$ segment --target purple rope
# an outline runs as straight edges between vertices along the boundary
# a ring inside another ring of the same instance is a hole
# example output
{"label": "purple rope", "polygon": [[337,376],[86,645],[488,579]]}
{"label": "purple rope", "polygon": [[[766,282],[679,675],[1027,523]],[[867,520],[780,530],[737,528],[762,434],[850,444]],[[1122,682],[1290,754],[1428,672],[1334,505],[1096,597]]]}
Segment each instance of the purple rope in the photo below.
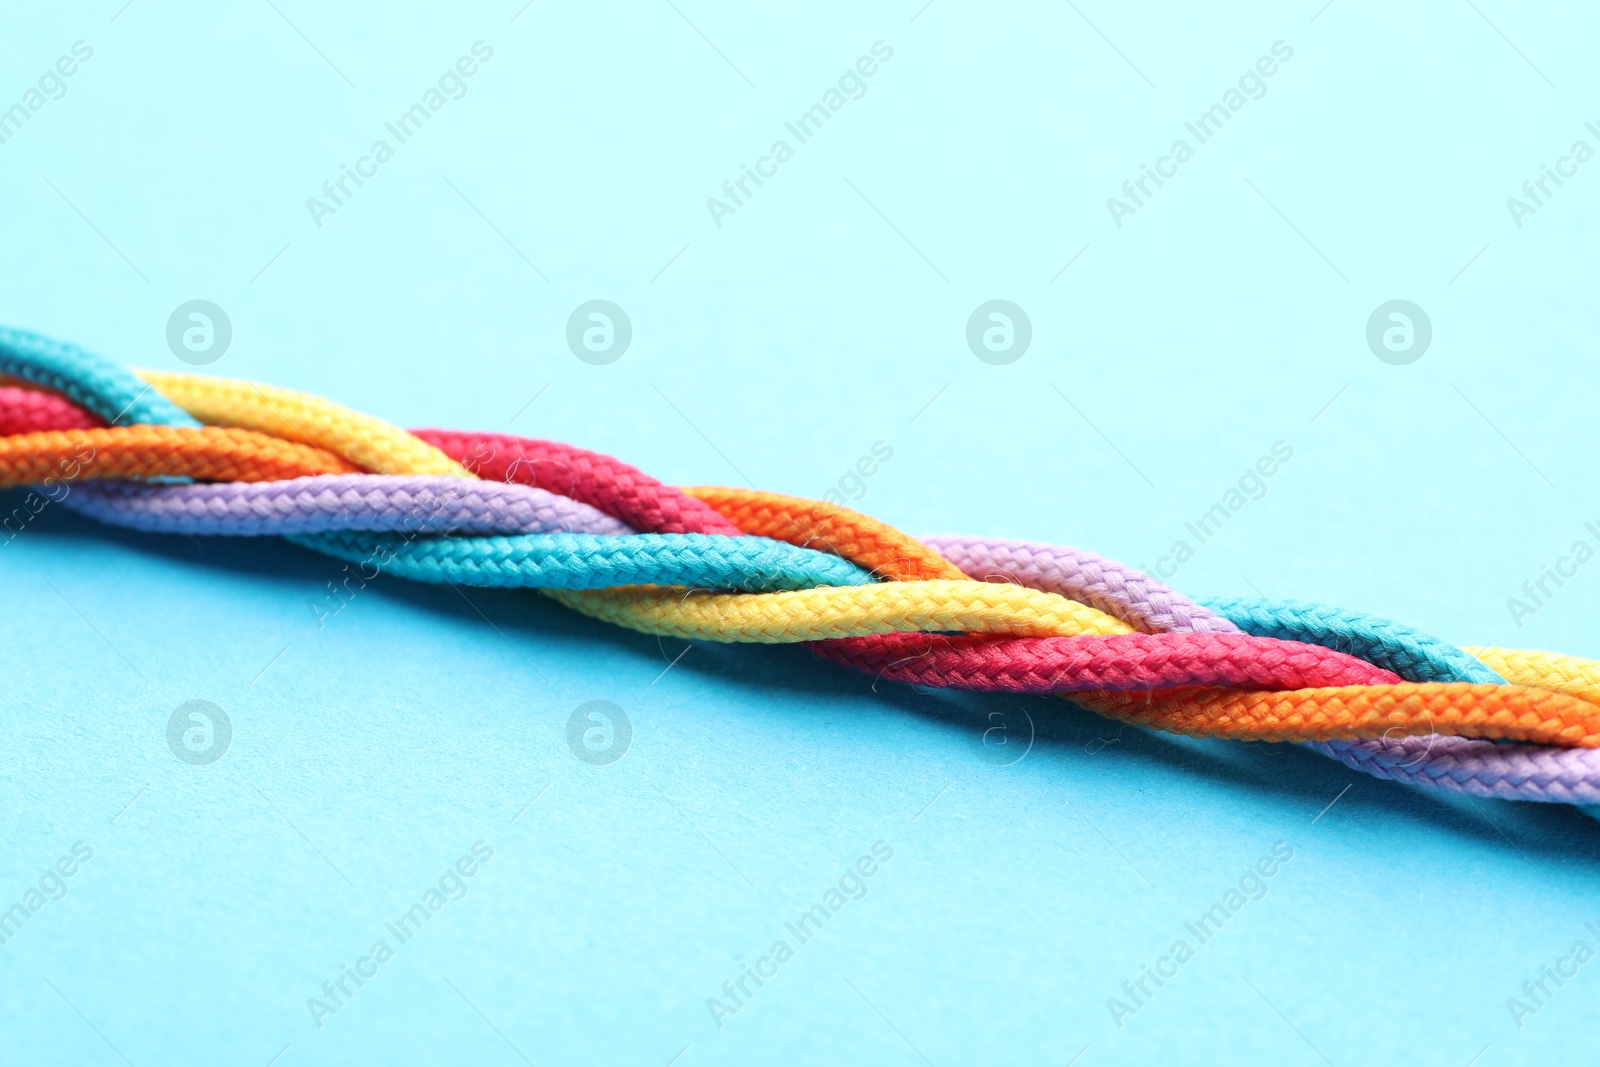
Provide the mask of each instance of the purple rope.
{"label": "purple rope", "polygon": [[1365,741],[1310,742],[1307,746],[1372,776],[1473,796],[1590,805],[1600,802],[1600,749],[1516,745],[1452,736],[1439,735]]}
{"label": "purple rope", "polygon": [[559,532],[620,535],[634,532],[628,526],[588,505],[530,486],[464,478],[356,474],[314,476],[274,482],[161,485],[124,481],[76,482],[61,502],[97,520],[148,532],[246,536],[317,533],[344,530],[428,533],[510,534]]}
{"label": "purple rope", "polygon": [[[1460,794],[1507,799],[1584,804],[1600,803],[1600,750],[1502,744],[1486,740],[1437,735],[1422,737],[1306,743],[1309,748],[1372,776]],[[1021,585],[1065,595],[1110,614],[1143,632],[1239,632],[1236,626],[1161,583],[1122,564],[1079,549],[1028,542],[958,536],[934,536],[921,539],[976,580],[998,576]]]}
{"label": "purple rope", "polygon": [[1120,619],[1140,632],[1241,632],[1236,625],[1148,576],[1111,559],[1071,547],[1016,540],[988,539],[956,535],[936,535],[921,540],[974,580],[998,579],[1065,596]]}

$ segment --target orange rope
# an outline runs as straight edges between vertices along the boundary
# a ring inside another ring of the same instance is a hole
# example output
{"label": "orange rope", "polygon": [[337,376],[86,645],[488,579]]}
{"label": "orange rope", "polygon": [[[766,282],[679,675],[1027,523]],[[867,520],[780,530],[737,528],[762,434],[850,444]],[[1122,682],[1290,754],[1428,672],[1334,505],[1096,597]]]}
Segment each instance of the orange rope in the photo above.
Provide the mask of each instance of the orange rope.
{"label": "orange rope", "polygon": [[1600,704],[1556,691],[1519,685],[1452,683],[1401,683],[1389,685],[1336,687],[1282,691],[1242,691],[1219,689],[1171,689],[1146,693],[1100,692],[1072,696],[1072,701],[1107,718],[1193,736],[1223,736],[1241,740],[1324,741],[1386,736],[1445,734],[1585,748],[1600,748]]}
{"label": "orange rope", "polygon": [[770,538],[833,553],[891,580],[902,581],[940,579],[963,580],[967,577],[953,564],[908,535],[873,518],[830,503],[762,491],[698,485],[682,490],[712,507],[746,534]]}
{"label": "orange rope", "polygon": [[311,446],[293,443],[249,430],[142,425],[129,427],[35,432],[0,437],[0,488],[37,484],[52,478],[68,481],[87,479],[176,476],[215,481],[274,481],[312,475],[350,473],[359,469],[344,459]]}

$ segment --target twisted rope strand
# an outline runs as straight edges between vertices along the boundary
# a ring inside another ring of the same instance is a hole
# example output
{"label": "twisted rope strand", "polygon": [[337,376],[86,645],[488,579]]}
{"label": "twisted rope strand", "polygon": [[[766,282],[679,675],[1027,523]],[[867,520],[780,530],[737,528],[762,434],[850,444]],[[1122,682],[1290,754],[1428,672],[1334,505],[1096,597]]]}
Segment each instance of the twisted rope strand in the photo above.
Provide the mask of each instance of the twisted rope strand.
{"label": "twisted rope strand", "polygon": [[418,533],[514,534],[556,532],[621,535],[633,532],[625,524],[587,505],[529,486],[452,477],[351,474],[248,484],[152,485],[136,482],[83,483],[62,502],[99,521],[150,532],[204,535],[247,536],[321,533],[335,530],[404,531]]}
{"label": "twisted rope strand", "polygon": [[1140,690],[1186,686],[1222,686],[1247,689],[1300,689],[1347,685],[1376,685],[1400,682],[1400,677],[1359,659],[1314,645],[1228,633],[1178,633],[1032,638],[988,637],[895,633],[871,638],[851,638],[816,643],[811,647],[822,658],[904,684],[983,691],[1059,694],[1099,689]]}
{"label": "twisted rope strand", "polygon": [[157,391],[205,424],[248,429],[334,452],[358,468],[385,474],[469,476],[461,466],[431,446],[389,423],[351,410],[315,396],[252,382],[178,373],[141,370],[134,372]]}
{"label": "twisted rope strand", "polygon": [[412,432],[420,439],[436,447],[481,478],[532,485],[584,502],[641,531],[657,533],[696,533],[738,536],[741,530],[705,504],[612,457],[557,443],[501,434],[468,433],[421,428]]}
{"label": "twisted rope strand", "polygon": [[0,327],[0,377],[22,380],[62,395],[106,422],[121,425],[146,424],[193,427],[200,424],[165,397],[120,366],[80,348],[33,333]]}
{"label": "twisted rope strand", "polygon": [[963,571],[931,549],[890,526],[835,504],[761,491],[703,486],[685,488],[684,493],[709,505],[745,534],[770,537],[797,545],[815,547],[843,557],[890,580],[964,579]]}
{"label": "twisted rope strand", "polygon": [[789,592],[754,594],[697,593],[646,586],[576,592],[552,591],[548,595],[583,614],[645,633],[722,642],[788,643],[898,631],[963,631],[1044,636],[1126,633],[1126,625],[1096,610],[1060,596],[1022,588],[967,581],[933,580],[915,583],[885,583],[849,588],[820,588]]}
{"label": "twisted rope strand", "polygon": [[107,422],[62,396],[9,385],[0,387],[0,434],[9,435],[45,430],[68,430],[106,427]]}
{"label": "twisted rope strand", "polygon": [[349,562],[373,564],[404,578],[438,584],[462,584],[485,587],[585,590],[648,582],[669,585],[761,592],[868,584],[872,577],[856,566],[837,557],[763,538],[726,538],[695,534],[609,536],[549,533],[530,535],[410,540],[394,544],[382,534],[350,530],[307,535],[290,535],[290,540]]}
{"label": "twisted rope strand", "polygon": [[347,462],[319,450],[247,430],[142,425],[116,428],[36,432],[0,437],[0,488],[28,485],[52,479],[71,481],[82,479],[178,476],[221,481],[269,481],[354,470]]}
{"label": "twisted rope strand", "polygon": [[1440,735],[1392,740],[1312,742],[1308,746],[1365,773],[1411,785],[1465,795],[1527,801],[1589,805],[1600,802],[1600,750],[1580,748],[1531,747]]}
{"label": "twisted rope strand", "polygon": [[935,536],[924,539],[926,545],[955,564],[967,576],[984,581],[999,580],[1057,593],[1084,602],[1122,619],[1141,632],[1239,632],[1237,626],[1150,577],[1109,559],[1074,548],[1024,541],[987,539],[959,536]]}
{"label": "twisted rope strand", "polygon": [[1473,656],[1431,636],[1388,619],[1307,602],[1215,598],[1205,603],[1249,634],[1321,644],[1368,660],[1413,681],[1448,681],[1499,683],[1505,680]]}
{"label": "twisted rope strand", "polygon": [[1600,748],[1600,705],[1563,693],[1515,684],[1401,683],[1388,685],[1350,686],[1275,692],[1244,692],[1220,689],[1161,691],[1146,694],[1105,692],[1074,696],[1074,702],[1109,718],[1193,736],[1225,735],[1237,739],[1283,741],[1332,741],[1406,734],[1416,736],[1445,732],[1466,736],[1588,748]]}
{"label": "twisted rope strand", "polygon": [[1463,652],[1473,656],[1511,683],[1541,687],[1593,700],[1600,700],[1600,662],[1551,652],[1479,646],[1464,648]]}

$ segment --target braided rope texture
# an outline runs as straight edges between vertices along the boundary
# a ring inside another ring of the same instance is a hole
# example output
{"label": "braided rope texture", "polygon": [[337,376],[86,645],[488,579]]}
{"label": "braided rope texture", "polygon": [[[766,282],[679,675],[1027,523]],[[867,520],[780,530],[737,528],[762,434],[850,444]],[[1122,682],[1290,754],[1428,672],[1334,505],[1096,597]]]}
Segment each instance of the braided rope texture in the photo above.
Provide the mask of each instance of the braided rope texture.
{"label": "braided rope texture", "polygon": [[884,583],[851,588],[816,588],[747,598],[650,586],[550,594],[575,610],[610,623],[656,635],[725,642],[788,643],[900,631],[958,631],[1046,636],[1126,633],[1127,625],[1090,607],[1062,597],[1021,587],[942,579],[913,583]]}
{"label": "braided rope texture", "polygon": [[653,534],[625,537],[556,533],[465,538],[415,539],[392,545],[382,534],[348,531],[291,535],[291,540],[350,562],[370,561],[399,576],[430,583],[555,590],[600,589],[649,581],[678,586],[729,589],[757,592],[866,585],[871,579],[867,572],[842,558],[764,538],[724,538],[699,534]]}
{"label": "braided rope texture", "polygon": [[1436,732],[1438,722],[1452,723],[1455,735],[1593,748],[1600,747],[1600,704],[1551,690],[1514,685],[1402,682],[1397,684],[1313,689],[1284,692],[1242,692],[1223,689],[1154,691],[1149,693],[1099,692],[1077,701],[1109,717],[1193,736],[1219,735],[1252,740],[1331,741],[1390,734],[1425,735]]}
{"label": "braided rope texture", "polygon": [[953,536],[927,538],[925,544],[955,564],[963,573],[985,581],[1001,581],[1049,591],[1078,600],[1124,620],[1140,632],[1238,632],[1238,627],[1143,574],[1114,561],[1069,547],[1022,541],[992,540]]}
{"label": "braided rope texture", "polygon": [[200,423],[166,398],[116,364],[79,348],[33,333],[0,327],[0,376],[25,381],[61,395],[107,423],[119,425],[151,424],[195,428]]}
{"label": "braided rope texture", "polygon": [[251,382],[142,370],[138,375],[160,394],[206,425],[241,427],[337,453],[360,469],[386,474],[429,474],[468,477],[467,471],[436,448],[376,418],[358,413],[311,395]]}
{"label": "braided rope texture", "polygon": [[246,536],[280,535],[340,559],[380,561],[395,574],[422,581],[537,588],[579,612],[645,632],[716,641],[808,642],[819,657],[897,682],[973,690],[1057,694],[1116,720],[1196,736],[1296,741],[1375,776],[1471,795],[1585,804],[1600,800],[1600,663],[1546,652],[1455,647],[1391,621],[1320,605],[1230,598],[1198,603],[1131,568],[1077,548],[953,535],[918,539],[841,506],[754,490],[713,487],[673,488],[614,458],[557,442],[448,430],[407,431],[316,397],[255,383],[162,372],[130,372],[80,349],[21,331],[0,329],[0,456],[0,486],[73,482],[66,504],[97,519],[151,532]]}
{"label": "braided rope texture", "polygon": [[[687,495],[707,504],[744,534],[777,538],[795,544],[813,544],[870,569],[883,578],[896,580],[963,579],[967,576],[959,566],[883,523],[833,504],[757,491],[704,486],[685,489]],[[1092,604],[1104,612],[1105,606]]]}
{"label": "braided rope texture", "polygon": [[100,521],[155,533],[195,535],[250,536],[321,533],[338,530],[397,531],[428,533],[512,534],[566,532],[616,536],[634,532],[622,522],[587,505],[533,487],[454,477],[370,475],[318,475],[271,482],[170,485],[155,486],[133,481],[85,482],[62,501],[69,506]]}
{"label": "braided rope texture", "polygon": [[819,656],[897,682],[935,688],[1047,694],[1097,690],[1147,690],[1167,686],[1218,686],[1242,689],[1299,689],[1351,685],[1380,685],[1400,682],[1400,677],[1361,659],[1315,645],[1266,639],[1235,633],[1135,633],[1116,636],[1027,639],[900,633],[880,642],[846,638],[817,646]]}
{"label": "braided rope texture", "polygon": [[578,500],[615,517],[637,529],[657,533],[694,533],[736,536],[742,531],[707,505],[675,491],[650,476],[611,457],[562,444],[499,434],[476,434],[426,429],[414,431],[418,438],[435,447],[480,478],[531,485]]}
{"label": "braided rope texture", "polygon": [[42,483],[47,479],[112,478],[179,476],[217,481],[269,481],[357,470],[347,460],[306,445],[286,441],[250,430],[143,425],[130,427],[65,431],[50,430],[0,437],[0,488]]}

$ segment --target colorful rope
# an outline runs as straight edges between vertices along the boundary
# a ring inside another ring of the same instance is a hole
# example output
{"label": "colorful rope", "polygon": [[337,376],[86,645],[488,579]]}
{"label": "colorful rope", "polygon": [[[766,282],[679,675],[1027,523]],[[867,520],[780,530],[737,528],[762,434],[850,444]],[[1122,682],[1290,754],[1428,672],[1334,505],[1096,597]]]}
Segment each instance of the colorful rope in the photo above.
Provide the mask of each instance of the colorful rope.
{"label": "colorful rope", "polygon": [[500,434],[401,429],[313,396],[247,382],[163,372],[131,373],[80,349],[14,330],[0,330],[0,428],[0,486],[28,485],[99,521],[151,532],[243,536],[281,535],[317,551],[421,581],[539,589],[577,611],[643,632],[705,640],[809,644],[822,659],[902,683],[977,691],[1057,694],[1115,720],[1196,736],[1302,742],[1363,772],[1430,788],[1502,798],[1588,804],[1600,801],[1600,663],[1545,652],[1455,647],[1390,621],[1315,604],[1225,599],[1199,604],[1131,568],[1082,550],[1025,542],[958,537],[915,538],[841,506],[753,490],[713,487],[673,488],[614,458],[567,445]]}

